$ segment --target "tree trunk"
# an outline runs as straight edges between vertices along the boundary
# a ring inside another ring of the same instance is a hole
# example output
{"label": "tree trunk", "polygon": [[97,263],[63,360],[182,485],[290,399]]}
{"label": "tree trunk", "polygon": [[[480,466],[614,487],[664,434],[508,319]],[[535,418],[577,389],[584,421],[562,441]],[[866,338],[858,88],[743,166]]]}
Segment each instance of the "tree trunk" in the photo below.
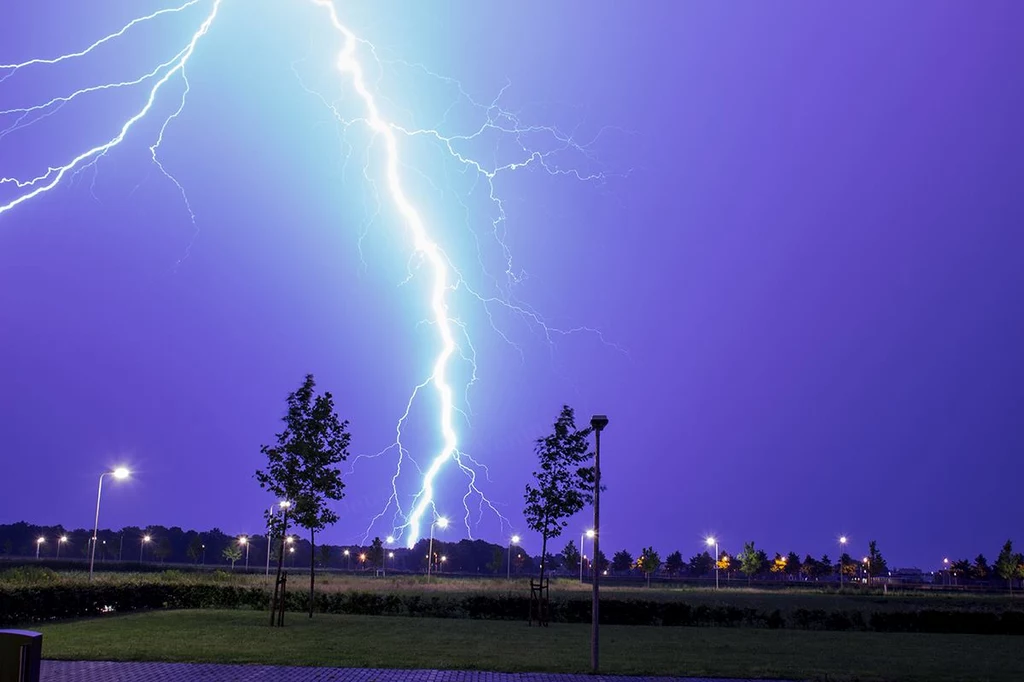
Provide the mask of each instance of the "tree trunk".
{"label": "tree trunk", "polygon": [[315,574],[314,570],[315,554],[315,532],[311,527],[310,531],[311,535],[311,547],[310,570],[310,589],[309,612],[309,618],[313,619],[314,601],[314,586]]}
{"label": "tree trunk", "polygon": [[540,582],[542,586],[546,567],[546,549],[547,535],[546,533],[542,535],[542,550],[541,559],[540,578]]}
{"label": "tree trunk", "polygon": [[[274,595],[271,604],[270,624],[273,627],[275,619],[279,588],[283,566],[283,560],[285,548],[285,538],[287,530],[287,516],[288,510],[285,508],[282,515],[282,523],[278,563],[276,573],[276,580],[274,590]],[[281,595],[283,600],[284,595]]]}

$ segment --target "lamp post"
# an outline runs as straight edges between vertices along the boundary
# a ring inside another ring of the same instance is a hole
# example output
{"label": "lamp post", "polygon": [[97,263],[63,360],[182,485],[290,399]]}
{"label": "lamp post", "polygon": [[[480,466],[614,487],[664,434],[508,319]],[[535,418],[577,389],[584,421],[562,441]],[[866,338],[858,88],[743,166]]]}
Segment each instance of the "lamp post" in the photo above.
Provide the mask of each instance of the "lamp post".
{"label": "lamp post", "polygon": [[61,535],[58,539],[56,551],[56,558],[59,559],[59,555],[62,544],[66,543],[68,541],[68,537],[65,535]]}
{"label": "lamp post", "polygon": [[128,469],[124,467],[119,467],[113,471],[103,473],[99,478],[94,529],[90,557],[89,579],[92,580],[94,568],[96,546],[98,541],[98,526],[102,488],[103,478],[109,475],[118,480],[123,480],[129,477],[130,473]]}
{"label": "lamp post", "polygon": [[343,551],[343,555],[346,557],[347,569],[349,572],[351,569],[351,565],[350,552],[347,548]]}
{"label": "lamp post", "polygon": [[140,545],[140,566],[143,562],[144,552],[144,548],[147,543],[152,539],[150,535],[144,535],[141,540]]}
{"label": "lamp post", "polygon": [[41,547],[45,542],[45,538],[41,536],[36,541],[37,548],[36,551],[36,560],[39,560]]}
{"label": "lamp post", "polygon": [[432,549],[434,533],[434,527],[437,526],[444,530],[447,526],[449,521],[444,517],[438,517],[432,522],[431,527],[428,555],[427,578],[429,583],[431,571],[431,565],[433,562],[433,554]]}
{"label": "lamp post", "polygon": [[584,571],[584,560],[585,556],[584,551],[584,538],[594,538],[595,532],[593,528],[581,533],[580,554],[580,582],[583,583]]}
{"label": "lamp post", "polygon": [[[267,545],[266,576],[269,577],[271,552],[273,537],[273,519],[275,515],[274,505],[268,511],[268,522]],[[286,510],[291,504],[288,500],[283,500],[277,504],[282,510]]]}
{"label": "lamp post", "polygon": [[[600,506],[599,502],[601,485],[600,452],[600,439],[601,433],[609,421],[605,415],[594,415],[591,420],[591,426],[595,433],[596,446],[595,451],[594,505],[593,544],[593,554],[595,559],[600,556],[599,550],[600,530]],[[599,655],[599,588],[600,566],[596,566],[594,571],[592,601],[592,632],[591,655],[592,671],[595,675],[598,671]]]}
{"label": "lamp post", "polygon": [[845,553],[845,546],[848,540],[847,536],[842,536],[839,538],[840,548],[840,555],[839,559],[840,573],[840,586],[842,589],[844,578],[843,574],[844,564],[843,557]]}
{"label": "lamp post", "polygon": [[[395,542],[395,538],[389,534],[385,539],[385,543],[389,548],[390,559],[394,557],[394,552],[390,550],[391,545]],[[389,557],[386,553],[383,558],[384,566],[384,574],[386,577],[387,561]]]}
{"label": "lamp post", "polygon": [[719,559],[719,547],[717,538],[713,537],[706,538],[706,543],[709,547],[713,545],[715,548],[715,580],[716,590],[719,590],[719,569],[718,565]]}
{"label": "lamp post", "polygon": [[512,536],[509,540],[509,552],[508,567],[505,571],[505,580],[512,581],[512,545],[519,545],[519,536]]}
{"label": "lamp post", "polygon": [[245,547],[245,562],[246,572],[248,572],[249,566],[249,550],[250,544],[248,540],[247,536],[244,535],[239,538],[238,542]]}
{"label": "lamp post", "polygon": [[949,571],[949,563],[950,563],[948,558],[943,558],[944,570],[944,584],[951,584],[950,576]]}

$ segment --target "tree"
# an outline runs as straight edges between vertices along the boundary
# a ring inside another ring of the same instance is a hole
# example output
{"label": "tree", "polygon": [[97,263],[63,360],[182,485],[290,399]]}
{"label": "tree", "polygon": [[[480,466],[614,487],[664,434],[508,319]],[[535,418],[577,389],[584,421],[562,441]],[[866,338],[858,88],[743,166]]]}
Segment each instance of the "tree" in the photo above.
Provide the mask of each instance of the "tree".
{"label": "tree", "polygon": [[567,570],[581,570],[582,564],[582,557],[571,538],[561,552],[561,556],[564,564]]}
{"label": "tree", "polygon": [[869,542],[868,573],[869,577],[876,577],[886,575],[888,570],[886,561],[878,550],[876,541],[873,540]]}
{"label": "tree", "polygon": [[[593,466],[586,466],[592,456],[589,447],[590,428],[577,429],[572,408],[565,404],[555,423],[553,433],[535,441],[535,451],[539,461],[539,469],[532,473],[537,485],[526,485],[524,515],[529,527],[542,535],[541,557],[547,556],[547,540],[559,537],[568,523],[567,519],[576,514],[593,501],[595,472]],[[542,561],[539,581],[544,582],[545,565]]]}
{"label": "tree", "polygon": [[224,547],[222,554],[225,560],[230,562],[233,571],[236,562],[242,558],[242,548],[236,544],[232,543]]}
{"label": "tree", "polygon": [[794,552],[789,552],[786,558],[786,564],[785,571],[788,576],[798,578],[802,571],[802,565],[799,556]]}
{"label": "tree", "polygon": [[705,551],[691,557],[688,563],[688,567],[690,574],[696,577],[701,577],[710,574],[714,568],[715,564],[714,560],[708,552]]}
{"label": "tree", "polygon": [[1020,564],[1019,556],[1013,552],[1012,540],[1007,540],[998,556],[994,566],[996,573],[1003,579],[1007,581],[1009,589],[1012,593],[1012,581],[1017,577],[1019,564]]}
{"label": "tree", "polygon": [[722,552],[716,564],[716,568],[720,570],[728,572],[731,569],[732,561],[729,555],[723,552]]}
{"label": "tree", "polygon": [[611,568],[615,573],[627,572],[631,569],[634,563],[632,555],[626,550],[620,550],[613,555],[611,564]]}
{"label": "tree", "polygon": [[193,563],[197,563],[202,555],[203,551],[203,544],[199,534],[194,534],[190,540],[186,552],[188,558],[192,560]]}
{"label": "tree", "polygon": [[373,566],[379,568],[383,567],[384,554],[385,554],[382,540],[377,535],[372,542],[370,548],[370,560]]}
{"label": "tree", "polygon": [[685,564],[684,563],[681,553],[677,550],[669,555],[666,560],[666,569],[670,576],[674,576],[681,572]]}
{"label": "tree", "polygon": [[596,569],[598,571],[602,573],[606,573],[610,566],[610,564],[603,550],[598,550],[592,564]]}
{"label": "tree", "polygon": [[[351,437],[348,431],[349,421],[340,421],[335,413],[333,397],[329,391],[316,396],[314,375],[308,374],[297,391],[290,393],[287,399],[287,412],[283,419],[285,427],[277,436],[276,446],[263,445],[260,452],[267,456],[267,468],[256,472],[255,476],[260,485],[280,499],[291,501],[294,509],[284,508],[281,520],[281,546],[278,559],[277,576],[279,582],[283,566],[284,538],[287,533],[289,511],[294,512],[296,524],[310,531],[310,585],[309,618],[313,617],[315,570],[315,533],[338,521],[338,515],[327,506],[328,502],[341,500],[344,496],[344,485],[337,465],[347,458]],[[277,587],[271,606],[272,624],[277,595]]]}
{"label": "tree", "polygon": [[650,587],[650,576],[657,571],[661,564],[661,560],[659,554],[654,551],[652,547],[643,548],[642,554],[637,561],[637,568],[645,574],[647,581],[647,586]]}
{"label": "tree", "polygon": [[755,547],[755,543],[751,541],[744,544],[744,549],[739,558],[741,566],[740,569],[748,578],[748,585],[751,583],[752,577],[758,573],[761,569],[762,563],[761,554]]}
{"label": "tree", "polygon": [[329,545],[320,545],[320,562],[322,567],[328,567],[330,562],[331,554],[331,549]]}
{"label": "tree", "polygon": [[785,575],[787,564],[787,558],[778,553],[777,552],[770,566],[770,572],[779,575]]}
{"label": "tree", "polygon": [[818,573],[818,562],[811,555],[806,554],[801,566],[800,571],[806,579],[813,579],[817,577]]}
{"label": "tree", "polygon": [[841,575],[852,578],[856,576],[857,572],[857,564],[848,553],[844,552],[840,556],[838,565]]}
{"label": "tree", "polygon": [[991,571],[986,558],[983,554],[979,554],[976,558],[971,570],[971,578],[978,580],[983,580],[987,579]]}

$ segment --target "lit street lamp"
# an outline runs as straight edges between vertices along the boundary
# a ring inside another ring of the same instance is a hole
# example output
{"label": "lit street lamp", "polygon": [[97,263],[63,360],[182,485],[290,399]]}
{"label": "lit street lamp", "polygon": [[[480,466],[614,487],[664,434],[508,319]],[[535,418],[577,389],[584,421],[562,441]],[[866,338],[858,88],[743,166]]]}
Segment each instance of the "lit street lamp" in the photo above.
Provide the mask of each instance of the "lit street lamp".
{"label": "lit street lamp", "polygon": [[443,555],[440,558],[439,571],[443,572],[443,566],[446,561],[447,561],[447,557]]}
{"label": "lit street lamp", "polygon": [[585,556],[584,551],[585,547],[584,542],[584,538],[589,538],[593,539],[595,535],[594,529],[590,529],[581,534],[580,553],[581,556],[580,561],[580,582],[583,583],[584,571],[584,560]]}
{"label": "lit street lamp", "polygon": [[[591,420],[591,426],[595,433],[596,446],[595,451],[595,468],[594,493],[593,556],[597,559],[600,555],[599,551],[600,529],[600,500],[601,480],[600,457],[600,435],[610,420],[604,415],[594,415]],[[596,566],[594,572],[592,602],[592,649],[591,654],[592,672],[597,675],[599,658],[599,586],[600,566]]]}
{"label": "lit street lamp", "polygon": [[511,566],[511,550],[513,545],[520,543],[520,537],[517,535],[513,535],[510,539],[508,550],[507,569],[507,580],[510,580]]}
{"label": "lit street lamp", "polygon": [[247,537],[243,535],[239,538],[238,542],[245,547],[245,562],[246,572],[248,572],[249,566],[249,550],[250,544]]}
{"label": "lit street lamp", "polygon": [[124,467],[119,467],[113,471],[103,473],[99,478],[95,519],[90,556],[90,560],[89,579],[91,580],[93,576],[94,564],[96,547],[98,540],[98,526],[103,478],[109,475],[118,480],[123,480],[129,477],[130,473],[128,469]]}
{"label": "lit street lamp", "polygon": [[[391,545],[395,542],[395,538],[391,535],[388,535],[385,540],[386,545],[390,548]],[[386,577],[387,561],[388,555],[384,555],[383,559],[384,565],[384,574]],[[390,551],[390,558],[394,558],[394,553]]]}
{"label": "lit street lamp", "polygon": [[347,566],[347,570],[351,571],[351,565],[350,552],[347,548],[343,552],[343,554],[346,558]]}
{"label": "lit street lamp", "polygon": [[844,578],[843,573],[844,566],[843,557],[845,553],[845,546],[848,540],[847,536],[842,536],[839,538],[840,548],[841,548],[839,560],[840,571],[840,587],[842,587]]}
{"label": "lit street lamp", "polygon": [[719,570],[718,566],[719,558],[719,551],[718,540],[714,537],[708,537],[705,542],[709,547],[713,545],[715,548],[715,568],[716,590],[719,590]]}
{"label": "lit street lamp", "polygon": [[944,577],[944,583],[951,584],[951,581],[949,571],[949,564],[950,562],[948,558],[944,558],[943,560],[945,576]]}
{"label": "lit street lamp", "polygon": [[67,542],[69,538],[65,535],[63,535],[58,538],[58,541],[56,551],[56,558],[59,559],[59,556],[61,545]]}
{"label": "lit street lamp", "polygon": [[45,542],[45,538],[41,536],[36,541],[37,546],[36,555],[36,560],[40,559],[40,551],[41,547]]}
{"label": "lit street lamp", "polygon": [[434,533],[434,527],[437,526],[444,530],[448,525],[448,520],[444,517],[437,517],[431,524],[431,528],[428,555],[428,561],[427,578],[429,582],[431,570],[431,565],[433,562],[433,553],[432,549]]}
{"label": "lit street lamp", "polygon": [[140,566],[143,562],[144,550],[145,545],[151,541],[151,535],[144,535],[141,540],[140,545]]}

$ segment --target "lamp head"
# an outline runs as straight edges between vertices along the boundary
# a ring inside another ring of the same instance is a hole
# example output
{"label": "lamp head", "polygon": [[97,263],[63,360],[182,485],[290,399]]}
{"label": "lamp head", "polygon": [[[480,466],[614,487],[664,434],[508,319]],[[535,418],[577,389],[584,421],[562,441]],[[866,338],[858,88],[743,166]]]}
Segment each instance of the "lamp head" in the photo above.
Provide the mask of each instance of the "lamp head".
{"label": "lamp head", "polygon": [[439,517],[436,522],[436,525],[442,529],[447,528],[449,522],[446,517]]}
{"label": "lamp head", "polygon": [[601,432],[605,428],[609,421],[608,417],[604,415],[594,415],[591,419],[591,426],[595,432]]}
{"label": "lamp head", "polygon": [[238,541],[238,543],[243,545],[247,544],[248,540],[246,536],[241,536]]}
{"label": "lamp head", "polygon": [[121,480],[128,478],[130,476],[130,472],[127,468],[123,467],[118,467],[111,473],[115,478]]}
{"label": "lamp head", "polygon": [[595,537],[596,532],[592,529],[588,529],[585,534],[587,538],[591,538]]}
{"label": "lamp head", "polygon": [[279,502],[279,506],[283,509],[287,509],[292,505],[291,501],[287,500],[283,500]]}
{"label": "lamp head", "polygon": [[847,543],[848,539],[846,536],[842,536],[838,539],[840,543],[845,545]]}
{"label": "lamp head", "polygon": [[43,537],[39,537],[37,540],[37,544],[42,544],[45,542],[45,538]]}
{"label": "lamp head", "polygon": [[64,535],[59,538],[60,542],[67,542],[68,540],[68,536],[66,535]]}
{"label": "lamp head", "polygon": [[706,545],[711,546],[715,545],[716,541],[717,540],[713,537],[707,537],[706,540]]}
{"label": "lamp head", "polygon": [[394,543],[395,539],[393,536],[389,535],[386,539],[385,542],[389,544],[390,544]]}
{"label": "lamp head", "polygon": [[521,538],[517,535],[513,535],[511,538],[511,543],[515,544],[519,543]]}
{"label": "lamp head", "polygon": [[145,543],[147,543],[151,541],[151,536],[149,535],[145,535],[144,537],[143,535],[142,541]]}

